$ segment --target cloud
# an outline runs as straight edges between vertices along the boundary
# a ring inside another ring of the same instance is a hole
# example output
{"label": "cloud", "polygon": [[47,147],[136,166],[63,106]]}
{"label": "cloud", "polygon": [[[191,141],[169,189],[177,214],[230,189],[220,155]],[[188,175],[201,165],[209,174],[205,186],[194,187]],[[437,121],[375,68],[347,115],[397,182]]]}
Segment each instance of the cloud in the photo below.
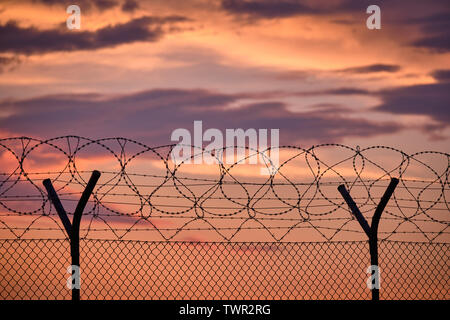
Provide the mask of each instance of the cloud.
{"label": "cloud", "polygon": [[400,125],[390,122],[378,123],[353,116],[349,118],[345,108],[322,107],[306,112],[298,112],[290,111],[284,102],[268,100],[249,103],[249,97],[255,98],[257,94],[228,94],[203,90],[155,89],[122,96],[107,96],[95,94],[79,94],[46,96],[23,100],[10,100],[1,102],[0,107],[9,111],[9,115],[0,119],[0,127],[13,134],[36,136],[45,138],[69,134],[93,137],[123,136],[140,140],[153,145],[171,143],[170,136],[173,130],[179,128],[192,129],[194,120],[203,120],[204,129],[217,128],[223,130],[230,128],[280,129],[280,143],[285,144],[301,143],[306,141],[323,142],[337,142],[346,137],[367,137],[396,132],[402,129]]}
{"label": "cloud", "polygon": [[122,11],[127,12],[133,12],[139,8],[139,3],[137,1],[133,0],[126,0],[123,4],[121,8],[122,8]]}
{"label": "cloud", "polygon": [[[333,88],[320,90],[306,91],[302,91],[293,93],[293,95],[301,97],[318,96],[338,95],[339,96],[362,95],[372,95],[377,94],[373,91],[370,91],[365,89],[352,87],[342,87],[338,88]],[[285,94],[287,93],[283,93],[281,94]]]}
{"label": "cloud", "polygon": [[231,13],[236,14],[243,14],[250,15],[262,18],[268,18],[287,17],[302,14],[309,14],[317,12],[313,8],[297,1],[279,1],[275,2],[271,1],[246,1],[226,0],[222,0],[222,8]]}
{"label": "cloud", "polygon": [[442,69],[440,70],[436,70],[431,73],[431,74],[437,81],[442,82],[446,82],[450,81],[450,69]]}
{"label": "cloud", "polygon": [[323,15],[336,13],[360,11],[363,14],[368,5],[368,1],[343,0],[330,3],[329,1],[288,0],[273,1],[269,0],[222,0],[221,5],[224,10],[232,14],[239,15],[246,15],[255,18],[262,18],[266,19],[281,18],[303,15]]}
{"label": "cloud", "polygon": [[6,69],[11,70],[21,62],[19,58],[15,56],[10,56],[12,57],[6,56],[0,56],[0,73],[4,72],[5,70]]}
{"label": "cloud", "polygon": [[54,6],[67,7],[70,5],[75,4],[79,6],[83,13],[85,11],[90,11],[94,9],[100,11],[105,11],[120,6],[121,10],[125,12],[133,12],[140,7],[139,3],[135,0],[126,0],[122,1],[118,0],[78,0],[74,2],[69,0],[65,1],[57,0],[31,0],[31,2],[48,6]]}
{"label": "cloud", "polygon": [[62,6],[66,7],[70,5],[75,4],[79,6],[81,10],[86,11],[92,10],[94,8],[101,11],[110,9],[118,6],[120,2],[116,0],[82,0],[72,1],[50,0],[32,0],[31,2],[45,5],[50,6],[59,5],[57,6]]}
{"label": "cloud", "polygon": [[341,88],[325,90],[321,91],[322,94],[341,95],[368,95],[372,94],[372,92],[368,90],[359,88],[343,87]]}
{"label": "cloud", "polygon": [[447,33],[440,33],[440,34],[428,36],[415,41],[412,44],[413,46],[418,47],[429,49],[431,51],[438,53],[442,53],[450,51],[450,35]]}
{"label": "cloud", "polygon": [[410,24],[416,24],[420,26],[423,32],[428,33],[438,33],[443,32],[450,27],[450,12],[443,12],[440,10],[436,13],[408,20],[407,22]]}
{"label": "cloud", "polygon": [[383,64],[379,63],[380,64],[374,64],[362,66],[347,68],[339,70],[339,72],[341,72],[355,74],[375,73],[380,72],[387,72],[392,73],[397,72],[401,70],[401,67],[398,65],[387,64]]}
{"label": "cloud", "polygon": [[163,27],[164,25],[187,21],[187,18],[179,16],[169,16],[163,17],[145,16],[128,21],[125,23],[107,26],[95,31],[69,31],[64,28],[47,30],[40,30],[34,27],[21,28],[15,21],[10,21],[0,26],[0,38],[2,38],[0,45],[0,52],[11,52],[25,54],[39,54],[56,51],[92,50],[109,47],[140,41],[148,41],[153,42],[159,40],[166,32]]}
{"label": "cloud", "polygon": [[325,71],[321,70],[292,70],[280,72],[275,72],[273,78],[280,80],[302,80],[307,81],[307,80],[316,78],[319,74],[329,73],[333,75],[337,73],[341,77],[342,73],[352,75],[379,73],[383,72],[390,73],[394,73],[398,72],[403,68],[399,65],[395,64],[390,64],[376,63],[367,65],[351,67],[341,69]]}
{"label": "cloud", "polygon": [[[393,114],[416,115],[422,115],[429,116],[441,126],[429,126],[428,129],[448,127],[450,124],[450,114],[449,110],[450,100],[450,82],[443,82],[441,83],[417,85],[396,88],[378,92],[383,102],[376,110]],[[448,78],[448,71],[446,75]]]}
{"label": "cloud", "polygon": [[450,28],[450,12],[441,12],[431,15],[415,19],[409,22],[414,23],[419,25],[422,32],[425,35],[416,40],[411,43],[413,46],[427,49],[433,52],[442,53],[450,51],[450,36],[448,32]]}

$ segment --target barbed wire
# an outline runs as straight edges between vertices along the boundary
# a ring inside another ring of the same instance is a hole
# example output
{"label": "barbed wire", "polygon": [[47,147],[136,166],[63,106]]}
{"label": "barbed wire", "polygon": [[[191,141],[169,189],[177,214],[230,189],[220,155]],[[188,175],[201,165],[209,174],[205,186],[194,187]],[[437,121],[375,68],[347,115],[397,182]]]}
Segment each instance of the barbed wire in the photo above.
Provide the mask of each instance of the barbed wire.
{"label": "barbed wire", "polygon": [[[71,214],[70,206],[79,199],[92,170],[99,170],[102,174],[84,216],[81,230],[83,238],[97,238],[102,232],[119,240],[138,232],[157,234],[162,240],[172,240],[186,232],[213,232],[223,240],[230,241],[251,230],[263,230],[270,241],[282,241],[296,236],[295,232],[309,230],[324,241],[341,240],[350,234],[364,234],[337,190],[337,185],[344,184],[366,218],[370,219],[391,177],[399,178],[399,184],[383,215],[379,236],[383,239],[414,239],[435,242],[450,242],[448,193],[450,155],[442,152],[426,151],[409,154],[388,146],[352,147],[339,144],[319,144],[306,149],[296,146],[283,146],[276,148],[281,160],[269,176],[259,175],[261,166],[247,164],[255,156],[263,167],[270,169],[273,164],[267,155],[275,151],[273,146],[263,150],[232,147],[242,157],[231,163],[225,163],[217,157],[230,149],[225,147],[220,150],[195,149],[192,155],[177,164],[171,160],[171,153],[175,145],[151,147],[137,141],[120,137],[116,138],[93,139],[77,136],[64,136],[45,140],[26,137],[0,139],[1,172],[0,177],[0,238],[24,238],[32,232],[54,233],[57,238],[65,234],[61,224],[42,184],[43,179],[50,178],[67,211]],[[192,165],[187,162],[207,156],[217,159],[213,165]]]}

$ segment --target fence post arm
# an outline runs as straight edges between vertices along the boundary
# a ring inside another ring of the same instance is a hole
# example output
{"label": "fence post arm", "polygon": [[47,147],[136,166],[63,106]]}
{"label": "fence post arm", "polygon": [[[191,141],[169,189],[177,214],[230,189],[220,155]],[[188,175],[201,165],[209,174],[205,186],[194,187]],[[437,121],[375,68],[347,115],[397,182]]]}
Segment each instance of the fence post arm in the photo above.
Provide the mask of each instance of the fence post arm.
{"label": "fence post arm", "polygon": [[74,213],[74,217],[72,223],[72,228],[74,234],[75,232],[75,235],[79,235],[79,229],[81,221],[82,214],[95,186],[99,179],[101,174],[98,170],[94,170],[86,187],[82,194],[82,195],[78,203]]}
{"label": "fence post arm", "polygon": [[399,182],[400,181],[396,178],[392,178],[387,188],[378,205],[372,218],[371,227],[371,232],[372,236],[377,236],[377,234],[379,223],[381,216],[396,187]]}
{"label": "fence post arm", "polygon": [[367,221],[362,214],[358,208],[356,204],[343,184],[338,186],[338,191],[339,191],[349,207],[355,217],[368,237],[370,238],[371,231],[371,227],[369,226]]}
{"label": "fence post arm", "polygon": [[72,231],[72,227],[71,223],[63,206],[52,184],[50,179],[44,179],[43,184],[46,189],[51,202],[54,206],[59,216],[64,227],[69,238],[71,238]]}

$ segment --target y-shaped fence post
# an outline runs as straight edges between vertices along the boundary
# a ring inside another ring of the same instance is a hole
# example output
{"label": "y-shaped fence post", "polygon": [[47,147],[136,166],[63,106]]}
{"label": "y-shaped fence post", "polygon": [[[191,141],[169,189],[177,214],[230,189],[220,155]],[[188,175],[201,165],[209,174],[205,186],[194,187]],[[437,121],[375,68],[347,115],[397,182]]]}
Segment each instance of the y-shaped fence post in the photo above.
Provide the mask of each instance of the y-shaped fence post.
{"label": "y-shaped fence post", "polygon": [[[368,237],[371,261],[371,267],[370,269],[376,279],[375,281],[379,284],[378,254],[378,237],[377,235],[379,222],[382,214],[399,181],[398,179],[392,178],[389,185],[386,190],[378,205],[372,218],[371,226],[369,226],[366,220],[358,208],[350,195],[344,185],[340,185],[338,189],[354,215]],[[377,301],[379,300],[379,287],[378,287],[372,283],[372,300]]]}
{"label": "y-shaped fence post", "polygon": [[77,285],[76,277],[79,277],[80,256],[79,245],[79,232],[82,215],[86,205],[101,174],[100,172],[95,170],[92,174],[90,179],[76,207],[72,223],[71,223],[63,206],[54,188],[53,187],[50,179],[46,179],[42,182],[48,193],[49,198],[53,204],[69,237],[70,241],[72,264],[71,268],[72,272],[72,301],[80,301],[80,293],[79,280]]}

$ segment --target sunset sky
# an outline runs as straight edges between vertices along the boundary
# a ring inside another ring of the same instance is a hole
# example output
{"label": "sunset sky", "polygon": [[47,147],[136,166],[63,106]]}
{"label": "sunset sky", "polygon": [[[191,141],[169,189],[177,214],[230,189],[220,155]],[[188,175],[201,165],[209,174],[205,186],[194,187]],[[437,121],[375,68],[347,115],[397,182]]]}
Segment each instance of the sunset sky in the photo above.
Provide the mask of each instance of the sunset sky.
{"label": "sunset sky", "polygon": [[[401,179],[381,218],[379,234],[382,261],[399,263],[386,269],[389,283],[400,291],[388,297],[405,298],[398,286],[412,265],[421,271],[404,282],[426,298],[435,296],[415,283],[417,279],[440,289],[436,293],[448,299],[448,245],[450,241],[449,203],[450,109],[450,0],[155,0],[0,0],[0,298],[28,297],[33,290],[20,284],[28,275],[13,271],[34,263],[32,252],[21,249],[22,239],[64,239],[68,237],[41,181],[50,178],[70,218],[93,170],[103,172],[81,221],[82,267],[86,266],[86,283],[106,273],[109,262],[132,267],[137,261],[175,271],[178,275],[170,280],[163,271],[158,277],[170,285],[147,281],[149,286],[162,290],[163,294],[142,290],[150,298],[173,298],[170,284],[180,283],[185,287],[201,288],[186,298],[208,298],[208,290],[194,284],[203,278],[192,272],[184,286],[177,269],[202,270],[208,276],[222,273],[224,288],[228,279],[239,284],[233,290],[245,299],[253,295],[245,286],[277,292],[285,284],[311,292],[292,291],[288,299],[309,298],[346,299],[370,294],[365,285],[368,252],[350,249],[352,243],[364,248],[367,237],[336,188],[344,183],[369,222],[392,176]],[[260,164],[228,165],[184,164],[177,167],[169,158],[172,131],[183,127],[193,134],[195,121],[202,121],[203,129],[279,129],[281,166],[274,176],[261,176]],[[306,278],[295,284],[290,269],[280,266],[284,262],[296,267],[297,274],[305,273],[326,287],[328,280],[320,275],[332,272],[342,292],[326,296]],[[66,278],[66,262],[50,243],[35,249],[45,259],[49,258],[50,272]],[[70,30],[66,24],[68,6],[74,4],[81,8],[81,29]],[[366,27],[368,5],[378,5],[381,10],[381,30]],[[117,274],[118,288],[107,290],[108,277],[100,278],[98,288],[120,298],[128,276]],[[411,247],[411,241],[445,246],[431,253]],[[251,264],[244,268],[248,257],[257,261],[264,281],[259,283],[247,275],[258,275]],[[229,242],[255,242],[254,254],[251,245],[234,251],[220,245]],[[51,283],[65,295],[65,281],[44,277],[45,288]],[[227,269],[226,259],[232,261],[230,270],[245,270],[243,279]],[[299,242],[310,243],[319,250],[305,251]],[[390,240],[408,248],[395,253]],[[321,242],[324,248],[343,248],[325,253],[316,243]],[[123,246],[132,244],[141,249],[126,251]],[[147,268],[143,275],[154,273],[156,269]],[[274,279],[275,285],[263,283],[266,279]],[[215,270],[208,269],[209,264],[218,263]],[[92,260],[84,250],[93,250]],[[102,241],[119,240],[105,246]],[[171,240],[172,251],[165,250]],[[257,249],[260,242],[270,243]]]}
{"label": "sunset sky", "polygon": [[[411,153],[429,150],[449,153],[450,40],[449,35],[450,7],[448,1],[384,1],[376,3],[381,7],[381,30],[368,30],[366,8],[374,2],[356,0],[206,1],[187,1],[80,0],[76,1],[32,0],[32,1],[0,1],[0,138],[27,136],[41,140],[70,134],[91,138],[126,137],[153,147],[168,144],[173,130],[184,127],[192,132],[194,120],[203,120],[203,128],[280,129],[280,145],[294,145],[304,148],[323,143],[342,143],[352,148],[385,145]],[[31,172],[65,170],[66,158],[51,148],[37,148],[22,167]],[[78,157],[77,168],[83,170],[119,170],[105,149],[86,148]],[[417,163],[412,165],[407,178],[434,179],[449,168],[445,156],[433,158],[424,161],[430,168]],[[435,194],[417,191],[409,200],[439,201],[438,221],[446,221],[448,205],[441,197],[444,191],[438,189]],[[303,182],[312,180],[304,159],[283,167],[284,173]],[[153,174],[157,169],[164,170],[164,163],[143,158],[127,166],[135,172]],[[81,8],[81,30],[69,30],[66,26],[67,6],[75,3]],[[397,165],[397,153],[379,151],[370,155],[389,170]],[[217,168],[185,167],[179,171],[194,177],[217,176]],[[10,150],[1,149],[2,170],[12,172],[19,167]],[[384,171],[366,166],[365,179],[386,178]],[[2,196],[37,192],[17,184],[13,190],[3,191]],[[349,156],[342,151],[322,153],[322,159],[333,161]],[[350,158],[339,170],[344,175],[352,176],[355,172]],[[244,166],[233,171],[247,178],[252,175]],[[293,189],[280,192],[286,197],[299,195]],[[412,215],[422,215],[423,208],[412,207]],[[125,213],[133,212],[134,208],[126,205],[120,208]],[[165,196],[179,192],[173,187],[165,190]],[[80,185],[68,190],[81,192]],[[380,198],[386,184],[375,195]],[[150,182],[141,177],[133,182]],[[288,157],[293,154],[286,151],[282,156]],[[126,199],[109,196],[114,201]],[[439,223],[437,231],[446,225]],[[339,195],[333,185],[334,196]],[[369,206],[367,215],[374,211]]]}
{"label": "sunset sky", "polygon": [[47,138],[68,134],[97,138],[121,136],[136,139],[149,145],[160,145],[170,142],[170,133],[177,128],[192,129],[194,120],[202,120],[204,128],[280,128],[280,145],[297,145],[305,147],[318,143],[339,142],[353,146],[388,145],[410,152],[425,150],[449,151],[450,40],[449,35],[450,8],[447,1],[380,1],[382,30],[366,29],[367,9],[370,1],[348,0],[308,1],[304,0],[258,1],[187,1],[75,0],[81,9],[81,30],[66,29],[66,7],[73,2],[47,0],[15,1],[2,0],[0,4],[0,133],[1,137],[20,136]]}

